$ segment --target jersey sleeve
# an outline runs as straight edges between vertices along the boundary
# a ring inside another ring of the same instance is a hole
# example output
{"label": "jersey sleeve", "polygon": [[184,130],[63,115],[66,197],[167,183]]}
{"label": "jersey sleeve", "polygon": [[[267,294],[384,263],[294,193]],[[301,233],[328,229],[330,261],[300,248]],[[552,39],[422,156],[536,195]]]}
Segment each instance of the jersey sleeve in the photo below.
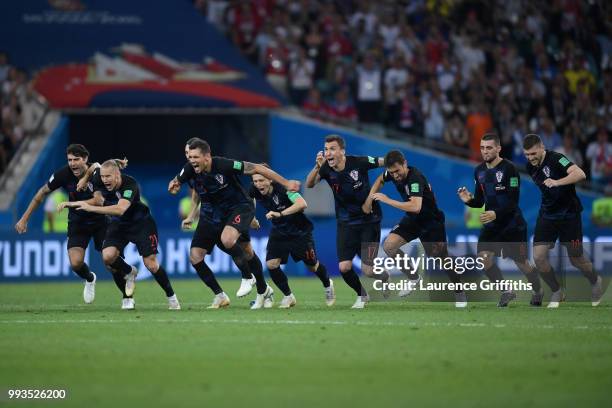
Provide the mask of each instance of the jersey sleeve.
{"label": "jersey sleeve", "polygon": [[226,175],[230,175],[235,174],[240,175],[244,174],[244,162],[242,161],[229,159],[221,157],[214,157],[213,162],[212,171],[220,173]]}
{"label": "jersey sleeve", "polygon": [[126,181],[122,185],[118,191],[122,197],[119,199],[124,199],[130,201],[131,204],[137,195],[138,197],[139,189],[138,184],[134,180],[130,180],[124,179]]}
{"label": "jersey sleeve", "polygon": [[297,192],[287,191],[286,193],[289,199],[292,203],[294,203],[300,198],[302,198],[302,196]]}
{"label": "jersey sleeve", "polygon": [[190,163],[186,163],[176,177],[178,181],[182,184],[186,183],[187,182],[192,179],[195,174],[195,171]]}
{"label": "jersey sleeve", "polygon": [[423,197],[424,190],[427,186],[426,179],[421,175],[414,175],[408,179],[408,184],[411,197]]}
{"label": "jersey sleeve", "polygon": [[47,182],[47,187],[52,191],[56,190],[66,184],[66,172],[67,168],[65,167],[61,169],[52,174]]}
{"label": "jersey sleeve", "polygon": [[105,188],[102,182],[99,168],[94,170],[91,177],[91,182],[93,186],[94,191],[103,191]]}
{"label": "jersey sleeve", "polygon": [[378,157],[372,156],[358,156],[360,157],[356,157],[356,161],[359,167],[363,169],[369,170],[374,169],[379,167],[379,161]]}
{"label": "jersey sleeve", "polygon": [[393,181],[393,179],[391,175],[389,174],[387,170],[385,170],[383,174],[383,179],[382,177],[383,182],[388,182]]}
{"label": "jersey sleeve", "polygon": [[477,174],[478,172],[478,167],[474,173],[474,190],[475,188],[474,196],[471,200],[466,203],[467,206],[474,208],[481,208],[484,204],[484,196],[481,185],[479,183]]}
{"label": "jersey sleeve", "polygon": [[559,169],[562,174],[567,174],[567,169],[571,167],[574,163],[570,161],[567,157],[562,154],[554,152],[553,158],[554,160],[554,165]]}
{"label": "jersey sleeve", "polygon": [[323,179],[327,179],[329,174],[329,166],[327,162],[325,162],[320,168],[318,173],[322,180]]}

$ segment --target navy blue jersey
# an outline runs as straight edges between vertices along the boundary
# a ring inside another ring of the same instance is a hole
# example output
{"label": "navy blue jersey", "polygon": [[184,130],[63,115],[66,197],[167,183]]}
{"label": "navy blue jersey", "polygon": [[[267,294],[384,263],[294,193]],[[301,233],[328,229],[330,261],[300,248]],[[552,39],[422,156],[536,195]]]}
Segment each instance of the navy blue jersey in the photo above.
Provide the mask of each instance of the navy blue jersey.
{"label": "navy blue jersey", "polygon": [[[220,212],[215,210],[209,199],[205,194],[201,194],[196,190],[200,198],[200,203],[199,220],[202,221],[213,224],[221,223],[221,216]],[[186,163],[181,171],[181,175],[186,171],[190,171],[195,173],[190,163]],[[193,178],[186,181],[190,188],[195,190],[195,183]]]}
{"label": "navy blue jersey", "polygon": [[239,176],[243,174],[244,168],[243,162],[216,156],[212,158],[211,171],[207,172],[196,173],[190,164],[185,165],[177,177],[177,179],[181,184],[187,183],[194,188],[200,197],[202,203],[209,203],[212,209],[211,216],[216,217],[224,218],[230,215],[233,209],[238,206],[245,205],[253,206],[253,202],[248,196],[239,180]]}
{"label": "navy blue jersey", "polygon": [[136,180],[132,177],[126,174],[121,174],[121,184],[115,189],[110,191],[105,188],[97,169],[92,178],[95,190],[100,192],[104,199],[104,206],[116,205],[120,199],[128,200],[131,204],[122,216],[109,216],[111,222],[117,222],[121,224],[132,224],[138,222],[150,215],[149,208],[140,200],[140,189]]}
{"label": "navy blue jersey", "polygon": [[[92,182],[88,183],[86,190],[80,192],[76,190],[79,179],[73,173],[68,165],[66,165],[51,175],[47,183],[47,187],[52,191],[53,191],[61,187],[67,192],[70,202],[77,201],[87,201],[93,197],[94,188]],[[68,219],[69,223],[75,222],[87,224],[92,224],[105,221],[104,215],[86,212],[87,211],[78,211],[70,207],[69,209]]]}
{"label": "navy blue jersey", "polygon": [[540,166],[533,166],[527,163],[527,170],[531,177],[542,193],[542,198],[540,212],[540,216],[546,219],[556,220],[574,218],[581,213],[583,208],[577,195],[574,184],[551,188],[547,187],[543,184],[546,179],[558,180],[567,176],[567,169],[574,164],[563,155],[553,151],[546,150],[544,159]]}
{"label": "navy blue jersey", "polygon": [[[272,185],[272,190],[268,195],[263,195],[252,185],[249,191],[250,197],[254,198],[260,203],[269,211],[280,212],[293,205],[297,198],[301,197],[299,193],[295,192],[288,192],[284,187],[279,184],[274,182]],[[271,220],[273,227],[272,232],[287,236],[301,236],[310,233],[313,229],[313,224],[305,215],[302,211],[279,218],[275,218]]]}
{"label": "navy blue jersey", "polygon": [[471,207],[479,208],[484,205],[486,211],[494,211],[496,214],[496,219],[490,223],[484,224],[484,228],[501,228],[510,227],[514,225],[524,224],[522,213],[519,207],[520,185],[520,176],[513,163],[504,158],[498,165],[492,168],[488,168],[485,162],[476,167],[474,174],[475,190],[474,198],[466,204]]}
{"label": "navy blue jersey", "polygon": [[435,196],[426,178],[416,167],[408,166],[408,172],[407,176],[404,180],[397,182],[393,178],[386,170],[383,176],[383,181],[387,182],[392,181],[401,197],[406,202],[410,201],[411,197],[422,197],[422,205],[419,213],[414,213],[406,212],[407,217],[422,226],[426,226],[435,223],[444,222],[445,218],[443,213],[437,206]]}
{"label": "navy blue jersey", "polygon": [[345,166],[343,170],[337,171],[333,169],[325,162],[319,170],[319,174],[322,179],[326,180],[332,190],[334,196],[336,217],[339,223],[353,225],[357,225],[378,222],[382,219],[382,212],[380,206],[377,202],[373,202],[372,207],[372,213],[366,215],[362,210],[362,206],[369,194],[371,188],[369,178],[368,171],[378,167],[378,158],[369,156],[346,156]]}

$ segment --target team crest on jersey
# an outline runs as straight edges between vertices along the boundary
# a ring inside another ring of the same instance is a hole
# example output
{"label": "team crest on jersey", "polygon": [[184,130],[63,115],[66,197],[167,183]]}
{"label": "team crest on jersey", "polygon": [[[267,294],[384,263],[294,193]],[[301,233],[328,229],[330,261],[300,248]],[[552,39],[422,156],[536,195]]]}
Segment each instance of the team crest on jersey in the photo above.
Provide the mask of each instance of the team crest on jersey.
{"label": "team crest on jersey", "polygon": [[502,171],[497,171],[495,175],[496,175],[497,182],[500,183],[503,179],[503,175],[504,175]]}
{"label": "team crest on jersey", "polygon": [[279,205],[279,199],[277,195],[275,194],[272,198],[275,205]]}
{"label": "team crest on jersey", "polygon": [[216,173],[215,178],[219,184],[223,184],[224,182],[224,178],[222,174],[217,174]]}
{"label": "team crest on jersey", "polygon": [[359,172],[356,170],[352,170],[349,174],[352,179],[356,181],[358,180],[359,176]]}
{"label": "team crest on jersey", "polygon": [[544,166],[543,171],[543,172],[548,179],[550,176],[550,168],[548,166]]}
{"label": "team crest on jersey", "polygon": [[87,189],[92,192],[93,192],[93,184],[90,182],[88,182],[87,185]]}

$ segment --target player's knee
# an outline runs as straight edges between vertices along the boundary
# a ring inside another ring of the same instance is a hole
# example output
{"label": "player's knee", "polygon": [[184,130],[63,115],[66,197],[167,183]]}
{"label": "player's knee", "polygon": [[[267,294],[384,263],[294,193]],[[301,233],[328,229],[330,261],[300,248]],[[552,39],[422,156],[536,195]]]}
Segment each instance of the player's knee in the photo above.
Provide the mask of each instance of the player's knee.
{"label": "player's knee", "polygon": [[541,270],[543,269],[547,269],[549,263],[548,262],[547,255],[543,254],[534,253],[534,262],[536,267]]}
{"label": "player's knee", "polygon": [[158,271],[159,267],[159,265],[156,259],[157,258],[145,258],[143,261],[145,265],[145,266],[151,273],[155,273]]}
{"label": "player's knee", "polygon": [[318,261],[314,264],[306,264],[307,269],[311,272],[316,272],[319,266],[319,262]]}
{"label": "player's knee", "polygon": [[102,255],[103,261],[106,266],[109,266],[113,264],[116,260],[118,256],[118,254],[112,251],[106,251],[102,253]]}
{"label": "player's knee", "polygon": [[395,244],[395,243],[388,241],[390,240],[385,240],[383,244],[383,249],[386,255],[391,257],[395,256],[396,253],[398,248]]}
{"label": "player's knee", "polygon": [[229,249],[233,248],[236,243],[237,239],[231,236],[222,236],[221,239],[222,244],[225,248],[229,250]]}
{"label": "player's knee", "polygon": [[373,267],[370,265],[362,264],[362,271],[365,276],[372,278],[376,276],[373,271]]}
{"label": "player's knee", "polygon": [[83,267],[84,263],[84,260],[82,259],[70,259],[70,264],[72,269],[75,270],[79,270]]}
{"label": "player's knee", "polygon": [[569,257],[570,262],[574,267],[579,268],[584,266],[590,262],[587,260],[582,256],[577,256],[579,257]]}
{"label": "player's knee", "polygon": [[341,273],[346,273],[352,270],[352,263],[346,262],[348,263],[340,263],[339,265],[339,269]]}
{"label": "player's knee", "polygon": [[493,265],[494,257],[489,254],[485,254],[487,253],[483,254],[479,254],[480,259],[481,258],[484,269],[485,270],[489,270]]}
{"label": "player's knee", "polygon": [[268,260],[266,261],[266,265],[268,269],[275,269],[280,267],[280,260],[276,259],[271,259],[273,260]]}
{"label": "player's knee", "polygon": [[195,265],[203,261],[205,256],[205,254],[199,251],[195,251],[191,250],[189,255],[190,263],[193,265]]}

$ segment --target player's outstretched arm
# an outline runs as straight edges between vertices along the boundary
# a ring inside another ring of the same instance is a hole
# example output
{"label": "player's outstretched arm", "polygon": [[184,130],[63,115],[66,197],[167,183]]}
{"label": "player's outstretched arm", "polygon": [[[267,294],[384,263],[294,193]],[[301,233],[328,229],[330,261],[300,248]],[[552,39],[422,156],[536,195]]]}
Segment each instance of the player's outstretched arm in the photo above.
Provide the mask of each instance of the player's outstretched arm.
{"label": "player's outstretched arm", "polygon": [[362,211],[367,214],[371,213],[372,209],[373,195],[379,192],[384,184],[384,173],[379,175],[373,184],[371,188],[368,196],[362,206]]}
{"label": "player's outstretched arm", "polygon": [[83,175],[79,180],[77,184],[77,191],[84,191],[95,170],[100,168],[102,166],[97,162],[93,162],[88,168]]}
{"label": "player's outstretched arm", "polygon": [[117,204],[109,206],[103,206],[105,207],[90,204],[90,203],[83,201],[72,203],[77,205],[70,205],[77,210],[106,215],[115,216],[120,216],[124,214],[130,206],[131,202],[125,199],[120,199]]}
{"label": "player's outstretched arm", "polygon": [[286,190],[291,191],[299,191],[301,183],[296,180],[288,180],[271,169],[261,164],[257,164],[244,161],[244,174],[247,175],[259,174],[266,178],[270,179],[282,185]]}
{"label": "player's outstretched arm", "polygon": [[37,192],[29,204],[27,208],[22,216],[15,225],[15,230],[20,234],[27,232],[27,224],[33,212],[38,208],[45,198],[51,191],[45,183]]}
{"label": "player's outstretched arm", "polygon": [[313,188],[321,179],[319,171],[324,162],[323,152],[320,150],[317,154],[314,168],[308,173],[306,180],[306,188]]}

